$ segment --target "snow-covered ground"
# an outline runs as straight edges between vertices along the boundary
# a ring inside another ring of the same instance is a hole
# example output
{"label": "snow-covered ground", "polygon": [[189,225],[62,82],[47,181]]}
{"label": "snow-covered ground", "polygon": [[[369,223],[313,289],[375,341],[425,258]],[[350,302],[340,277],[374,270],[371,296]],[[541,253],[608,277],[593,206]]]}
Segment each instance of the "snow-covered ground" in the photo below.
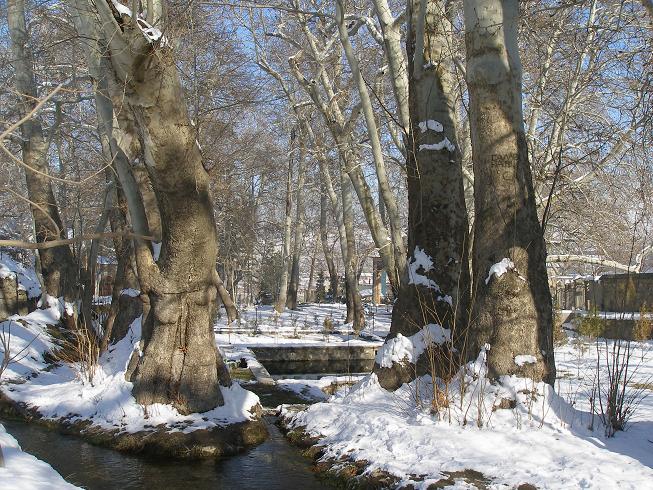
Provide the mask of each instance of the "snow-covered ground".
{"label": "snow-covered ground", "polygon": [[[55,344],[47,331],[47,324],[54,325],[60,317],[62,307],[56,299],[50,299],[47,309],[37,310],[24,317],[15,316],[0,324],[0,333],[4,330],[14,361],[7,368],[2,377],[1,390],[14,401],[22,402],[36,409],[46,419],[66,418],[71,422],[88,419],[96,426],[111,430],[116,429],[122,432],[136,432],[163,425],[174,431],[188,432],[250,420],[253,416],[250,411],[259,401],[257,396],[235,384],[228,388],[221,388],[226,404],[203,414],[180,415],[172,406],[160,404],[149,406],[146,411],[131,395],[132,383],[125,381],[125,372],[132,352],[137,349],[140,338],[140,318],[135,321],[124,339],[110,348],[100,359],[91,380],[81,374],[81,364],[60,364],[53,368],[45,362],[44,355],[52,350]],[[4,354],[0,346],[0,357]]]}
{"label": "snow-covered ground", "polygon": [[5,431],[4,427],[0,423],[0,446],[4,460],[4,466],[0,465],[0,488],[16,490],[70,490],[79,488],[68,483],[48,464],[22,451],[16,440]]}
{"label": "snow-covered ground", "polygon": [[[345,324],[346,304],[308,304],[300,306],[298,310],[286,310],[278,315],[272,306],[262,306],[243,308],[240,313],[240,319],[228,325],[226,315],[221,315],[216,324],[216,338],[219,345],[268,346],[292,344],[297,345],[317,345],[345,343],[349,345],[370,345],[370,342],[382,343],[383,339],[389,332],[391,319],[391,306],[367,307],[366,324],[360,338],[353,335],[352,324]],[[325,331],[325,320],[333,325],[333,332],[329,333]]]}
{"label": "snow-covered ground", "polygon": [[[437,412],[432,409],[433,391],[430,376],[425,376],[391,393],[382,388],[373,374],[367,376],[346,392],[339,392],[326,403],[319,403],[293,417],[293,426],[306,428],[310,435],[323,437],[319,444],[325,445],[325,458],[337,461],[351,459],[369,461],[368,471],[380,469],[397,476],[403,484],[411,483],[417,488],[425,488],[444,477],[444,472],[471,470],[479,471],[490,480],[489,488],[514,488],[526,482],[540,488],[610,488],[633,489],[652,488],[653,476],[653,397],[644,398],[638,406],[626,431],[606,439],[600,420],[589,412],[597,350],[604,359],[606,343],[598,342],[570,343],[556,350],[559,380],[555,391],[548,385],[514,377],[504,377],[502,389],[490,385],[483,376],[482,358],[469,365],[465,375],[466,395],[461,397],[460,382],[449,386],[448,407],[443,407],[442,394],[438,399],[441,406]],[[630,366],[637,369],[631,383],[645,385],[653,380],[653,343],[634,343]],[[516,408],[492,409],[504,399],[516,399]],[[455,488],[471,488],[468,483],[458,480]]]}

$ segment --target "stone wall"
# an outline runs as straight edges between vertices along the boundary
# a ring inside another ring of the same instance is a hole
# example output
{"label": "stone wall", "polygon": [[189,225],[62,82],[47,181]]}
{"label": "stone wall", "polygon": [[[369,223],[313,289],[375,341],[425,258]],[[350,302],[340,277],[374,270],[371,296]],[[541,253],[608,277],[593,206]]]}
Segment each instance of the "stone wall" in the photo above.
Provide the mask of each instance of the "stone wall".
{"label": "stone wall", "polygon": [[4,277],[0,277],[0,321],[1,321],[12,315],[16,314],[27,315],[29,308],[29,304],[26,291],[18,287],[16,276],[12,274]]}
{"label": "stone wall", "polygon": [[653,309],[653,273],[645,273],[643,274],[628,274],[602,275],[599,281],[590,286],[589,297],[590,305],[600,311],[623,312],[639,312],[641,308],[645,305],[649,308]]}
{"label": "stone wall", "polygon": [[639,312],[643,306],[653,311],[653,273],[642,273],[638,274],[625,274],[603,275],[597,280],[577,280],[563,284],[557,284],[553,289],[557,309],[566,310],[593,310],[613,312]]}

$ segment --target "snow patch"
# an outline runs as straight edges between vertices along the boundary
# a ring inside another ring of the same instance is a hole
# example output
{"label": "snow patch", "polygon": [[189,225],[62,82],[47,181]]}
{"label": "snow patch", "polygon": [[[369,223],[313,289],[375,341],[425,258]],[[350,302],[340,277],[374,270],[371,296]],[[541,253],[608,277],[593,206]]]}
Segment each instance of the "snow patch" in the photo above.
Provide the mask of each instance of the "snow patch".
{"label": "snow patch", "polygon": [[154,240],[151,244],[153,253],[153,259],[154,261],[158,261],[160,256],[162,243],[160,242],[154,242]]}
{"label": "snow patch", "polygon": [[407,362],[415,364],[422,353],[431,345],[441,345],[451,340],[451,331],[436,324],[428,324],[418,332],[410,337],[406,337],[401,334],[387,341],[377,353],[375,361],[380,366],[386,368],[391,368],[394,363]]}
{"label": "snow patch", "polygon": [[431,130],[437,132],[443,132],[443,126],[440,122],[433,120],[426,120],[428,121],[419,122],[418,124],[421,132],[424,133],[428,130]]}
{"label": "snow patch", "polygon": [[532,355],[519,355],[515,356],[514,361],[516,365],[521,367],[527,364],[535,364],[537,361],[536,357]]}
{"label": "snow patch", "polygon": [[[409,284],[420,285],[440,291],[440,287],[435,282],[424,275],[433,269],[433,260],[424,250],[416,246],[414,251],[413,258],[409,260],[408,269],[409,267]],[[418,272],[422,268],[423,273]]]}
{"label": "snow patch", "polygon": [[132,288],[128,288],[121,290],[120,296],[138,297],[140,295],[140,291]]}
{"label": "snow patch", "polygon": [[132,12],[130,8],[125,5],[121,4],[118,0],[112,0],[112,3],[114,7],[118,12],[121,15],[125,15],[129,17],[132,17]]}
{"label": "snow patch", "polygon": [[488,284],[494,274],[498,279],[500,277],[510,270],[515,270],[515,265],[510,258],[503,258],[500,262],[493,264],[490,268],[485,283]]}
{"label": "snow patch", "polygon": [[449,152],[455,152],[456,146],[452,143],[450,141],[446,136],[442,141],[432,144],[421,144],[419,147],[419,151],[439,151],[446,148]]}

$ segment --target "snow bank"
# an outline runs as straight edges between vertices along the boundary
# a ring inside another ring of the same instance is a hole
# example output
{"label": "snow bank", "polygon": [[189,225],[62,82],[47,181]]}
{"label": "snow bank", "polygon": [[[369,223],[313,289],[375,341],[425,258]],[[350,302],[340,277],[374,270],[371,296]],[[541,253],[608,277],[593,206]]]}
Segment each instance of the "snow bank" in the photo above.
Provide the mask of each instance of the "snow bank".
{"label": "snow bank", "polygon": [[440,345],[451,340],[451,331],[436,324],[428,324],[418,332],[410,337],[406,337],[401,334],[387,341],[377,352],[375,362],[382,367],[390,368],[394,362],[407,362],[415,364],[422,353],[426,350],[428,346],[435,344]]}
{"label": "snow bank", "polygon": [[277,385],[282,389],[293,392],[309,401],[313,401],[317,400],[322,401],[329,398],[325,390],[331,389],[335,393],[348,391],[350,385],[357,383],[364,376],[348,376],[324,376],[318,379],[313,380],[309,379],[281,379],[277,380]]}
{"label": "snow bank", "polygon": [[[32,376],[43,368],[46,364],[44,357],[55,346],[47,330],[47,325],[56,325],[61,317],[62,305],[58,299],[48,296],[43,296],[39,302],[40,308],[24,316],[15,315],[0,323],[0,334],[8,346],[10,362],[2,376],[2,380],[10,380],[19,381]],[[0,342],[0,359],[4,358],[5,354],[3,344]]]}
{"label": "snow bank", "polygon": [[154,426],[163,425],[173,431],[190,432],[254,419],[252,411],[259,401],[257,396],[234,383],[230,388],[221,388],[225,404],[206,413],[182,415],[170,405],[156,404],[144,408],[132,397],[132,383],[125,381],[125,372],[132,352],[136,349],[141,338],[141,318],[133,322],[126,337],[102,355],[91,384],[79,376],[79,365],[62,365],[48,371],[42,354],[54,346],[42,322],[31,322],[25,327],[13,327],[21,343],[16,344],[17,349],[26,342],[32,342],[27,349],[28,355],[9,368],[6,379],[19,378],[27,373],[38,372],[38,376],[25,383],[4,385],[3,392],[13,400],[34,408],[46,419],[66,418],[71,422],[86,420],[101,428],[132,433],[150,429]]}
{"label": "snow bank", "polygon": [[0,425],[0,445],[4,459],[4,467],[0,466],[0,487],[15,490],[37,490],[41,489],[60,490],[66,490],[79,488],[68,483],[48,464],[22,451],[16,440]]}
{"label": "snow bank", "polygon": [[[578,409],[575,398],[582,392],[577,383],[572,386],[572,395],[557,395],[550,385],[512,376],[501,378],[500,384],[492,385],[481,374],[486,352],[482,351],[477,362],[469,364],[450,387],[447,406],[432,410],[433,384],[429,376],[423,376],[393,392],[384,391],[374,374],[366,376],[346,394],[337,394],[327,403],[318,403],[291,417],[291,427],[303,427],[311,436],[320,436],[326,459],[340,461],[352,459],[369,461],[368,472],[379,469],[398,476],[401,485],[413,484],[415,488],[425,488],[444,477],[443,473],[469,469],[478,471],[491,480],[490,488],[514,488],[526,482],[540,488],[611,488],[632,489],[649,488],[653,477],[653,453],[650,442],[653,438],[653,411],[650,405],[643,404],[629,431],[617,433],[613,438],[605,438],[598,420],[594,418],[594,431],[588,428],[593,419],[589,413]],[[462,380],[465,384],[465,396],[460,398]],[[446,390],[442,384],[437,384],[441,395]],[[571,357],[560,365],[567,366],[573,361]],[[467,484],[460,482],[461,488],[470,488]],[[643,375],[649,376],[651,365]],[[421,477],[412,482],[413,474]]]}

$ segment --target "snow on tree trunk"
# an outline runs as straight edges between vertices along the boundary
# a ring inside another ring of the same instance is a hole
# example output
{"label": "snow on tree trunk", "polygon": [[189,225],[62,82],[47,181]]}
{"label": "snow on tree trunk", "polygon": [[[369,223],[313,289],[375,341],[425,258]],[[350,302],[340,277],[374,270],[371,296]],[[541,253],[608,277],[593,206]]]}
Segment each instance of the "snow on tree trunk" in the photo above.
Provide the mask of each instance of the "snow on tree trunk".
{"label": "snow on tree trunk", "polygon": [[[475,184],[475,225],[473,247],[474,302],[471,327],[472,341],[470,345],[477,351],[487,343],[491,347],[488,356],[489,375],[493,377],[515,373],[552,383],[555,378],[552,332],[552,305],[545,262],[546,254],[544,238],[537,214],[523,120],[521,92],[521,69],[517,38],[519,7],[518,0],[464,0],[467,59],[467,78],[470,100],[470,114]],[[515,362],[516,356],[533,355],[536,362],[519,365]],[[470,359],[476,355],[473,348],[468,351]]]}
{"label": "snow on tree trunk", "polygon": [[[408,281],[400,290],[393,312],[391,330],[386,343],[393,342],[399,333],[404,337],[412,336],[428,324],[436,324],[454,333],[452,338],[462,346],[469,305],[468,220],[464,197],[461,151],[457,146],[455,119],[455,81],[453,77],[447,19],[444,15],[444,2],[429,2],[426,12],[420,11],[420,0],[414,0],[408,4],[410,17],[407,42],[409,65],[409,101],[411,129],[407,150],[407,168],[409,215],[408,242]],[[387,389],[395,389],[414,378],[417,369],[400,360],[385,367],[376,363],[375,368],[380,384]],[[441,369],[453,368],[442,363]]]}

